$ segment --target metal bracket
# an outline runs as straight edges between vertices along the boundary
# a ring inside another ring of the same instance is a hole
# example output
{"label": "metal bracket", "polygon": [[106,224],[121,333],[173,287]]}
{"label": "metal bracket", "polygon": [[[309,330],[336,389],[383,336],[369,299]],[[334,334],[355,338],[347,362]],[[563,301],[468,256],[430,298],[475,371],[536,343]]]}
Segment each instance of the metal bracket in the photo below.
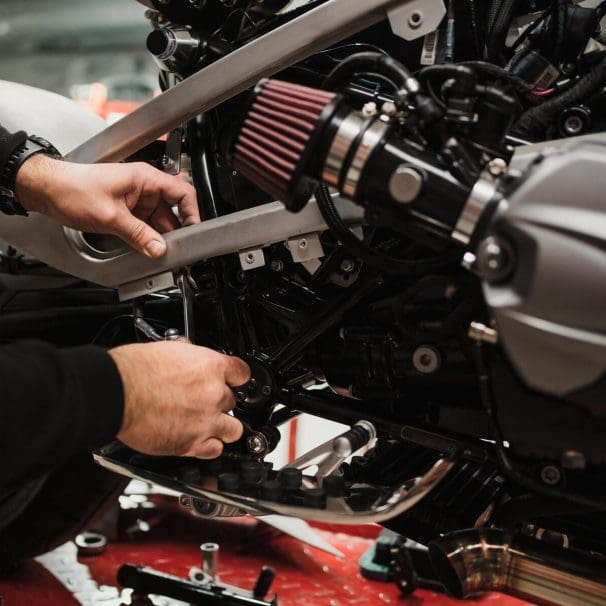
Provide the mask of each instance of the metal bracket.
{"label": "metal bracket", "polygon": [[162,162],[164,172],[173,175],[178,175],[181,170],[181,153],[183,134],[183,127],[179,126],[169,132],[166,143],[164,156]]}
{"label": "metal bracket", "polygon": [[261,248],[255,248],[242,251],[239,254],[239,258],[242,270],[247,271],[262,267],[266,265],[265,255]]}
{"label": "metal bracket", "polygon": [[302,263],[323,257],[324,255],[324,251],[318,233],[312,233],[292,238],[287,240],[286,245],[290,252],[294,262]]}
{"label": "metal bracket", "polygon": [[412,1],[388,11],[388,17],[392,30],[394,34],[408,41],[416,40],[437,29],[440,23],[446,14],[446,10],[443,0],[412,0]]}
{"label": "metal bracket", "polygon": [[119,300],[122,302],[130,300],[174,287],[176,286],[174,276],[172,272],[166,272],[153,276],[149,277],[122,285],[118,289]]}

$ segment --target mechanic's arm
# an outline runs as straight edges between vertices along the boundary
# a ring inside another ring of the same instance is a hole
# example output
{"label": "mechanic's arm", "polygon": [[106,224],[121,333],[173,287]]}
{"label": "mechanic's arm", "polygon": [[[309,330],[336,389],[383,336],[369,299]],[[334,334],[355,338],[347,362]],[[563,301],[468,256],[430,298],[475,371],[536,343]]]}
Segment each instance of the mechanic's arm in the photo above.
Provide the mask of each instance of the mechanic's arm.
{"label": "mechanic's arm", "polygon": [[[236,404],[230,386],[241,385],[249,379],[250,370],[243,361],[200,347],[178,342],[126,345],[107,352],[101,348],[90,346],[60,350],[35,341],[0,347],[0,495],[58,466],[72,454],[93,449],[117,437],[133,448],[148,454],[183,455],[213,458],[219,455],[224,443],[237,440],[243,431],[241,423],[226,413]],[[76,165],[37,154],[26,160],[18,171],[15,186],[19,200],[26,209],[43,213],[62,223],[76,228],[118,235],[149,256],[158,257],[165,253],[165,242],[160,234],[178,226],[170,206],[178,203],[184,224],[199,222],[195,192],[191,186],[143,164]],[[0,126],[0,169],[14,150],[25,141],[25,133],[10,134]]]}

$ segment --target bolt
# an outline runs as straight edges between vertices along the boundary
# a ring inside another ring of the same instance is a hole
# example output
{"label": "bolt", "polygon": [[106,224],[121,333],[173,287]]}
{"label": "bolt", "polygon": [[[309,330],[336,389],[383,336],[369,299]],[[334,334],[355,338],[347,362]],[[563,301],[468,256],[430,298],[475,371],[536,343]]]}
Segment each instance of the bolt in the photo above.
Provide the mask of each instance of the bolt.
{"label": "bolt", "polygon": [[282,272],[284,269],[284,264],[282,260],[276,259],[271,261],[270,267],[272,271],[277,272]]}
{"label": "bolt", "polygon": [[501,158],[495,158],[489,162],[487,166],[487,169],[490,175],[496,178],[501,176],[505,174],[507,170],[507,163]]}
{"label": "bolt", "polygon": [[396,115],[398,110],[397,111],[397,106],[392,102],[384,102],[381,109],[382,113],[388,116],[392,117]]}
{"label": "bolt", "polygon": [[541,469],[540,474],[541,479],[544,483],[548,485],[553,486],[559,483],[561,479],[561,472],[556,466],[552,465],[546,465]]}
{"label": "bolt", "polygon": [[584,125],[583,121],[580,116],[574,115],[570,115],[565,119],[564,124],[564,131],[569,135],[577,135],[581,133],[584,129]]}
{"label": "bolt", "polygon": [[493,345],[498,343],[498,334],[496,330],[490,328],[479,322],[471,322],[468,332],[469,338],[475,341],[488,343]]}
{"label": "bolt", "polygon": [[341,262],[340,266],[341,270],[345,272],[346,273],[351,273],[355,268],[355,263],[353,260],[349,259],[345,259]]}
{"label": "bolt", "polygon": [[256,433],[247,437],[246,444],[247,448],[250,453],[257,455],[262,455],[266,453],[267,447],[267,441],[265,440],[263,435],[259,433]]}
{"label": "bolt", "polygon": [[272,390],[270,385],[264,385],[261,390],[262,395],[267,397],[268,396],[270,395]]}
{"label": "bolt", "polygon": [[368,102],[363,106],[362,111],[363,115],[367,117],[371,117],[375,116],[378,112],[377,106],[375,102]]}
{"label": "bolt", "polygon": [[253,264],[255,261],[255,255],[252,253],[248,253],[245,258],[246,263],[249,264]]}
{"label": "bolt", "polygon": [[420,27],[423,22],[424,18],[423,12],[419,10],[415,10],[410,14],[408,21],[408,25],[412,28],[416,28]]}
{"label": "bolt", "polygon": [[473,271],[475,267],[476,257],[473,253],[468,251],[464,255],[461,264],[463,268],[469,271]]}
{"label": "bolt", "polygon": [[439,351],[433,347],[428,345],[419,346],[414,352],[412,359],[413,365],[416,370],[424,374],[430,374],[436,371],[440,368],[442,360]]}
{"label": "bolt", "polygon": [[509,243],[501,238],[490,236],[482,241],[478,246],[477,255],[477,266],[479,275],[491,282],[495,282],[504,280],[509,276],[514,266],[513,259],[514,256],[512,247]]}
{"label": "bolt", "polygon": [[586,458],[584,454],[578,451],[571,450],[567,450],[562,454],[561,459],[562,466],[566,469],[573,469],[577,470],[586,468]]}
{"label": "bolt", "polygon": [[299,248],[303,249],[307,248],[307,246],[308,244],[306,239],[301,239],[298,244]]}

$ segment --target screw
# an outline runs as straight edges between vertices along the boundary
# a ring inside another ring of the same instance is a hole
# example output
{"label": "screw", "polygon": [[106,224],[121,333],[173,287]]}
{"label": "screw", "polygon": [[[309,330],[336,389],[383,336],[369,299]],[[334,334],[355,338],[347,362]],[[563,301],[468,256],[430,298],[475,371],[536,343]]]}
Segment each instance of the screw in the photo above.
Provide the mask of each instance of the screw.
{"label": "screw", "polygon": [[351,273],[355,268],[355,263],[353,260],[349,259],[345,259],[341,262],[340,266],[341,270],[347,273]]}
{"label": "screw", "polygon": [[266,397],[270,395],[272,390],[270,385],[264,385],[261,390],[262,395],[266,396]]}
{"label": "screw", "polygon": [[262,455],[266,453],[268,448],[268,444],[266,440],[262,433],[257,432],[249,436],[246,441],[246,445],[249,452],[256,455]]}
{"label": "screw", "polygon": [[583,120],[579,116],[575,115],[571,115],[566,118],[564,122],[564,131],[569,135],[576,135],[582,132],[584,128]]}
{"label": "screw", "polygon": [[375,116],[378,112],[377,106],[375,102],[368,102],[363,106],[362,111],[363,115],[367,117],[371,117]]}
{"label": "screw", "polygon": [[487,169],[490,175],[496,178],[501,176],[505,174],[507,170],[507,163],[501,158],[495,158],[489,162],[487,166]]}
{"label": "screw", "polygon": [[276,259],[271,261],[270,266],[271,270],[275,272],[282,272],[284,269],[284,264],[282,260]]}
{"label": "screw", "polygon": [[307,248],[307,246],[308,244],[306,239],[301,239],[298,244],[299,248],[303,249]]}
{"label": "screw", "polygon": [[249,264],[253,264],[255,261],[255,255],[252,253],[248,253],[245,258],[246,263]]}
{"label": "screw", "polygon": [[418,28],[423,23],[424,17],[422,11],[416,10],[411,13],[408,20],[408,23],[411,28]]}
{"label": "screw", "polygon": [[494,236],[490,236],[482,241],[478,246],[477,255],[477,266],[479,275],[491,282],[494,282],[506,279],[510,274],[513,268],[513,250],[510,244],[506,241],[500,238]]}
{"label": "screw", "polygon": [[479,322],[471,322],[468,332],[469,338],[475,341],[488,343],[493,345],[498,343],[498,334],[496,330],[490,328]]}
{"label": "screw", "polygon": [[553,486],[559,483],[561,479],[561,472],[556,466],[552,465],[546,465],[541,469],[540,474],[541,479],[544,483],[548,485]]}
{"label": "screw", "polygon": [[424,374],[430,374],[438,370],[441,365],[441,357],[439,351],[433,347],[428,345],[419,346],[414,352],[412,359],[413,365],[416,370]]}

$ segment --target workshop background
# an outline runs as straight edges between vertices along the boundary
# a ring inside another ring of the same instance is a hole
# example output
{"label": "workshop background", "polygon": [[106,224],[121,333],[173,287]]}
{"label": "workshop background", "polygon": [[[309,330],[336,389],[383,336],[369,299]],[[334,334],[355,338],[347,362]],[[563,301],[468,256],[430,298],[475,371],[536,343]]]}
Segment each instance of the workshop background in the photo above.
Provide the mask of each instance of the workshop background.
{"label": "workshop background", "polygon": [[[97,522],[111,542],[99,554],[88,555],[71,542],[27,564],[0,581],[0,606],[80,604],[112,606],[131,601],[128,592],[120,591],[115,576],[120,565],[127,562],[148,566],[186,578],[191,568],[200,565],[199,544],[209,541],[221,545],[217,569],[222,581],[251,589],[263,565],[271,565],[278,574],[272,590],[279,592],[281,604],[341,606],[363,604],[455,605],[459,603],[424,589],[405,599],[393,582],[368,581],[360,575],[359,560],[372,547],[381,530],[377,525],[356,528],[319,526],[310,531],[322,549],[315,549],[261,522],[245,519],[211,522],[195,519],[178,508],[174,498],[157,493],[154,488],[135,483],[120,501],[121,509],[114,512],[114,518]],[[149,28],[144,7],[132,0],[0,0],[0,78],[39,87],[70,97],[112,123],[158,93],[157,68],[144,47]],[[283,427],[283,440],[268,460],[279,466],[343,431],[344,426],[304,415]],[[495,606],[521,604],[517,599],[489,594],[474,604]],[[159,597],[154,603],[168,606],[177,602]],[[325,551],[331,547],[342,554],[340,558]]]}

